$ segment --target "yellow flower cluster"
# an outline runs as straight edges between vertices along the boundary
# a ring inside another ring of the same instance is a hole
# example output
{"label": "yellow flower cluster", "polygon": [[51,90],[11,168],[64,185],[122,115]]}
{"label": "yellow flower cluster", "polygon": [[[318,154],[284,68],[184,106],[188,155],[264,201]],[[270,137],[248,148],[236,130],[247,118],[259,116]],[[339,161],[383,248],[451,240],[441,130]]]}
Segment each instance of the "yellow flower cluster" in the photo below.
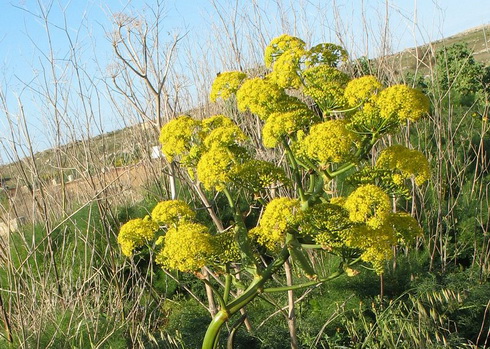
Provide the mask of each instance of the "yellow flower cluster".
{"label": "yellow flower cluster", "polygon": [[285,34],[272,40],[265,50],[264,59],[266,67],[271,67],[272,65],[284,52],[292,50],[293,51],[303,51],[306,45],[304,41],[296,37]]}
{"label": "yellow flower cluster", "polygon": [[348,83],[345,89],[345,97],[347,100],[349,106],[352,107],[358,106],[367,101],[373,98],[382,87],[382,85],[375,76],[364,76],[352,80]]}
{"label": "yellow flower cluster", "polygon": [[399,121],[403,121],[407,120],[414,121],[418,120],[422,116],[429,112],[429,100],[421,91],[409,87],[405,85],[395,85],[387,88],[380,92],[377,102],[380,109],[380,114],[382,118],[387,120],[392,119],[398,119]]}
{"label": "yellow flower cluster", "polygon": [[349,80],[348,75],[333,67],[323,65],[319,65],[308,69],[303,72],[304,84],[305,86],[303,91],[306,95],[311,97],[320,107],[324,112],[331,111],[338,109],[343,109],[346,103],[346,100],[344,96],[344,90]]}
{"label": "yellow flower cluster", "polygon": [[213,130],[220,127],[224,127],[235,126],[235,124],[230,118],[226,116],[221,114],[217,114],[202,120],[201,123],[203,135],[204,138]]}
{"label": "yellow flower cluster", "polygon": [[213,248],[211,239],[211,235],[207,231],[206,226],[196,223],[189,223],[187,222],[171,228],[167,231],[163,239],[163,247],[154,260],[164,268],[188,272],[193,272],[203,267],[206,263],[213,252]]}
{"label": "yellow flower cluster", "polygon": [[365,223],[368,227],[376,229],[380,227],[385,223],[389,216],[391,211],[391,204],[389,196],[379,187],[371,184],[366,184],[359,187],[347,197],[344,206],[349,213],[349,218],[352,222],[359,223]]}
{"label": "yellow flower cluster", "polygon": [[378,106],[375,102],[375,98],[371,98],[371,99],[367,101],[352,115],[348,118],[350,126],[357,131],[361,133],[372,133],[376,132],[389,130],[394,127],[398,126],[398,121],[394,122],[393,121],[389,122],[381,118],[380,114],[380,110]]}
{"label": "yellow flower cluster", "polygon": [[240,250],[235,238],[235,230],[229,230],[212,236],[213,253],[211,257],[210,257],[215,265],[222,266],[226,263],[234,262],[235,261],[240,260]]}
{"label": "yellow flower cluster", "polygon": [[362,250],[361,259],[366,262],[371,263],[378,274],[382,274],[384,270],[384,262],[392,258],[392,248],[397,244],[397,238],[390,226],[385,225],[375,229],[365,225],[360,225],[350,230],[346,240],[346,246],[353,248],[357,248]]}
{"label": "yellow flower cluster", "polygon": [[193,144],[193,140],[196,136],[199,124],[199,121],[195,120],[189,116],[183,115],[170,121],[162,127],[159,139],[162,146],[162,151],[168,161],[173,161],[174,157],[179,156],[184,156],[189,153],[189,151]]}
{"label": "yellow flower cluster", "polygon": [[138,218],[129,221],[122,226],[121,227],[118,236],[118,242],[121,248],[123,254],[127,256],[132,256],[134,249],[140,247],[144,246],[146,242],[154,238],[155,233],[158,229],[158,224],[152,221],[148,215],[143,219]]}
{"label": "yellow flower cluster", "polygon": [[197,165],[197,176],[207,190],[215,189],[221,192],[230,181],[229,173],[236,160],[234,154],[228,149],[224,147],[215,146],[204,153],[201,157]]}
{"label": "yellow flower cluster", "polygon": [[299,151],[310,158],[318,161],[324,165],[330,162],[337,163],[344,161],[351,156],[358,140],[358,135],[347,129],[345,120],[330,120],[325,122],[312,126],[308,135],[300,141],[299,147]]}
{"label": "yellow flower cluster", "polygon": [[288,50],[278,57],[273,66],[273,71],[269,74],[268,78],[282,88],[292,88],[299,89],[302,85],[302,80],[299,74],[300,66],[301,62],[301,58],[304,54],[304,51],[296,50]]}
{"label": "yellow flower cluster", "polygon": [[274,199],[268,203],[261,218],[258,226],[250,230],[250,234],[256,239],[258,243],[264,246],[270,250],[273,250],[283,243],[288,229],[292,228],[296,222],[296,211],[300,209],[299,200],[295,199],[285,198],[283,197]]}
{"label": "yellow flower cluster", "polygon": [[234,183],[239,186],[250,190],[257,193],[263,189],[279,183],[285,184],[289,184],[289,179],[282,168],[280,168],[269,162],[258,160],[250,160],[234,167],[230,175]]}
{"label": "yellow flower cluster", "polygon": [[357,248],[362,250],[361,258],[366,262],[371,263],[378,274],[383,273],[385,261],[391,259],[393,248],[397,243],[408,244],[414,241],[415,238],[422,235],[422,230],[415,219],[406,213],[391,213],[382,225],[376,228],[365,225],[359,225],[347,231],[346,240],[346,245],[353,248]]}
{"label": "yellow flower cluster", "polygon": [[161,225],[169,226],[184,221],[189,221],[195,217],[195,213],[184,201],[178,200],[168,200],[160,202],[156,205],[152,211],[151,216],[153,221]]}
{"label": "yellow flower cluster", "polygon": [[237,125],[233,124],[232,125],[219,127],[213,130],[208,134],[204,140],[204,144],[207,148],[218,147],[224,147],[231,146],[237,143],[245,141],[247,137]]}
{"label": "yellow flower cluster", "polygon": [[247,76],[245,73],[237,71],[231,71],[218,74],[213,83],[211,88],[210,97],[211,101],[215,101],[219,98],[226,100],[236,93],[239,88]]}
{"label": "yellow flower cluster", "polygon": [[406,179],[413,176],[417,185],[421,185],[430,178],[430,167],[427,159],[420,151],[407,148],[401,145],[395,145],[387,148],[382,151],[376,163],[376,167],[386,169],[394,170],[393,179],[394,183],[398,185],[403,184]]}
{"label": "yellow flower cluster", "polygon": [[350,125],[359,132],[386,132],[395,129],[403,122],[407,120],[416,121],[429,111],[429,100],[422,92],[404,85],[395,85],[382,90],[382,84],[373,76],[365,76],[350,81],[347,85],[344,95],[347,100],[348,104],[351,108],[357,108],[356,112],[349,116]]}
{"label": "yellow flower cluster", "polygon": [[272,148],[276,147],[280,140],[283,136],[290,135],[310,124],[314,118],[314,113],[305,106],[289,112],[280,112],[272,113],[267,120],[262,129],[262,140],[265,147]]}
{"label": "yellow flower cluster", "polygon": [[292,110],[303,107],[303,104],[296,98],[287,95],[282,88],[270,79],[253,78],[253,79],[246,80],[236,94],[237,100],[237,106],[240,111],[244,111],[248,110],[259,117],[263,120],[267,119],[271,113]]}
{"label": "yellow flower cluster", "polygon": [[329,203],[322,203],[314,206],[303,212],[300,224],[300,231],[301,235],[311,237],[316,243],[329,248],[339,247],[343,245],[346,231],[350,228],[351,224],[348,213],[345,209],[340,206]]}
{"label": "yellow flower cluster", "polygon": [[305,62],[306,67],[310,67],[320,65],[324,65],[332,67],[336,67],[340,62],[346,61],[348,56],[347,51],[340,46],[335,44],[329,43],[322,43],[313,47],[306,53]]}

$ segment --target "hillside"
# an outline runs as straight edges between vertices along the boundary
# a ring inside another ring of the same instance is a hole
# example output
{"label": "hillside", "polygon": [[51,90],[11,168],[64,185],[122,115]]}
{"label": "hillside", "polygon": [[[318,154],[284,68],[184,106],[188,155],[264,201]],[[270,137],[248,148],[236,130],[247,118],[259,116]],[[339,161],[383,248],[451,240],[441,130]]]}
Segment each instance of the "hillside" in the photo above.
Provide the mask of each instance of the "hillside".
{"label": "hillside", "polygon": [[450,37],[413,48],[410,48],[389,57],[387,60],[391,62],[393,66],[403,72],[409,71],[413,72],[417,71],[424,75],[428,73],[434,64],[435,53],[439,50],[444,47],[450,46],[457,43],[466,44],[473,53],[476,60],[486,65],[490,62],[490,25],[473,28]]}

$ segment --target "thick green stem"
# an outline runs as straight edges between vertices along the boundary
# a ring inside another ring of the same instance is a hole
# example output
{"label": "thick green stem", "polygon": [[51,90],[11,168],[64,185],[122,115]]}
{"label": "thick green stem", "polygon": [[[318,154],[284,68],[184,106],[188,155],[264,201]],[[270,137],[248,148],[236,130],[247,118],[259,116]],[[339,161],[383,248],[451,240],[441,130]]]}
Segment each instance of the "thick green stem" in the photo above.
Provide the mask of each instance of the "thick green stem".
{"label": "thick green stem", "polygon": [[301,247],[304,249],[321,249],[323,246],[320,244],[301,244]]}
{"label": "thick green stem", "polygon": [[226,309],[222,308],[213,319],[206,332],[203,342],[202,349],[214,349],[214,347],[217,342],[220,330],[222,327],[231,316],[238,312],[262,292],[264,284],[271,279],[273,274],[282,266],[289,256],[288,247],[284,247],[274,261],[262,272],[260,276],[257,276],[250,286],[245,290],[243,294],[228,304],[227,304]]}
{"label": "thick green stem", "polygon": [[225,274],[225,286],[223,298],[225,303],[227,303],[229,298],[231,287],[232,277],[230,273],[229,272]]}
{"label": "thick green stem", "polygon": [[219,335],[221,329],[223,324],[229,319],[230,315],[225,309],[221,309],[216,315],[211,322],[207,329],[202,345],[202,349],[215,349]]}
{"label": "thick green stem", "polygon": [[356,166],[356,163],[351,162],[351,163],[346,164],[342,166],[338,169],[335,171],[330,173],[330,175],[331,177],[335,177],[343,173],[344,173],[353,167]]}
{"label": "thick green stem", "polygon": [[289,163],[293,172],[295,182],[297,189],[298,194],[302,203],[307,201],[302,185],[302,180],[297,161],[289,145],[285,139],[283,139],[283,145],[284,145]]}
{"label": "thick green stem", "polygon": [[235,205],[234,201],[229,191],[225,188],[223,192],[227,198],[229,205],[232,210],[235,221],[237,227],[235,237],[240,249],[241,256],[244,262],[244,265],[249,265],[251,261],[253,264],[253,273],[257,274],[260,269],[260,265],[257,263],[255,258],[247,236],[247,229],[240,211],[238,209]]}
{"label": "thick green stem", "polygon": [[[345,267],[333,273],[326,277],[317,279],[310,282],[303,283],[290,286],[286,286],[270,288],[266,288],[262,290],[263,293],[267,293],[282,292],[291,290],[295,290],[312,286],[315,286],[320,284],[334,279],[344,274],[345,272]],[[346,265],[348,267],[354,266],[362,260],[358,257],[351,262]]]}
{"label": "thick green stem", "polygon": [[316,178],[315,174],[311,173],[309,176],[309,183],[308,194],[313,193],[315,189],[316,185]]}

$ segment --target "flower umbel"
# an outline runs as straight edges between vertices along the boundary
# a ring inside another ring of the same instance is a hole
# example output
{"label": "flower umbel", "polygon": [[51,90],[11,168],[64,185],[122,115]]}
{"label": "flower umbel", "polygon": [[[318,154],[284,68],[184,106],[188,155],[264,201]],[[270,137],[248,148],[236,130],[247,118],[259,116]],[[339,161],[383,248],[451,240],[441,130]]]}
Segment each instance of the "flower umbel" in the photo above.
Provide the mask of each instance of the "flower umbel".
{"label": "flower umbel", "polygon": [[260,160],[249,160],[240,165],[236,166],[231,172],[231,178],[237,186],[249,189],[255,193],[273,185],[284,184],[289,184],[289,179],[286,175],[283,169],[278,167],[271,163]]}
{"label": "flower umbel", "polygon": [[173,161],[174,157],[179,156],[184,156],[188,154],[193,144],[193,140],[197,135],[197,128],[199,125],[199,121],[195,120],[189,116],[184,115],[172,120],[163,126],[160,135],[159,140],[162,146],[162,151],[168,161]]}
{"label": "flower umbel", "polygon": [[168,225],[176,224],[183,221],[189,221],[195,217],[195,213],[184,201],[178,200],[169,200],[160,202],[156,205],[152,211],[151,216],[153,221],[159,224],[165,225],[170,226]]}
{"label": "flower umbel", "polygon": [[272,250],[278,247],[284,240],[288,229],[293,227],[296,222],[296,211],[300,209],[299,200],[287,198],[276,198],[269,202],[266,207],[261,218],[258,226],[250,231],[250,234],[256,238],[258,243]]}
{"label": "flower umbel", "polygon": [[364,223],[371,228],[375,229],[381,227],[388,218],[391,211],[391,204],[389,196],[380,188],[372,184],[368,184],[359,187],[347,197],[344,206],[349,213],[350,220],[357,223]]}
{"label": "flower umbel", "polygon": [[344,108],[346,104],[346,100],[344,96],[344,89],[349,79],[348,75],[335,68],[328,66],[323,65],[319,66],[315,66],[304,71],[303,74],[305,86],[303,92],[314,100],[322,110],[324,112],[328,113],[335,110]]}
{"label": "flower umbel", "polygon": [[375,96],[378,91],[382,88],[382,84],[378,80],[376,77],[367,75],[356,79],[351,80],[347,85],[345,89],[345,97],[350,107],[358,106],[367,101]]}
{"label": "flower umbel", "polygon": [[211,237],[207,231],[206,226],[196,223],[183,223],[169,229],[165,234],[163,243],[164,247],[156,256],[156,262],[166,268],[177,270],[184,272],[192,272],[197,270],[204,266],[213,252]]}
{"label": "flower umbel", "polygon": [[118,236],[118,242],[124,255],[128,256],[132,256],[134,249],[140,247],[144,246],[146,242],[154,238],[155,233],[158,229],[158,224],[152,221],[150,217],[146,216],[144,219],[138,218],[129,221],[121,226]]}
{"label": "flower umbel", "polygon": [[309,109],[305,107],[291,111],[272,113],[267,120],[262,129],[263,143],[267,148],[273,148],[277,146],[282,137],[291,135],[297,131],[309,125],[314,120],[314,113]]}
{"label": "flower umbel", "polygon": [[395,85],[385,89],[379,94],[379,98],[376,100],[380,110],[381,117],[385,119],[396,119],[401,122],[406,120],[415,121],[424,115],[429,112],[429,100],[421,91],[404,85]]}
{"label": "flower umbel", "polygon": [[430,178],[430,167],[427,159],[420,151],[407,148],[401,145],[395,145],[387,148],[382,151],[376,163],[376,167],[385,169],[389,169],[393,171],[393,181],[397,184],[402,184],[404,180],[413,176],[417,185],[421,185]]}
{"label": "flower umbel", "polygon": [[211,88],[210,97],[211,101],[215,101],[219,98],[226,100],[236,93],[239,88],[247,76],[245,73],[237,71],[231,71],[218,74],[213,83]]}
{"label": "flower umbel", "polygon": [[264,58],[266,67],[270,67],[283,53],[290,50],[295,51],[303,51],[306,45],[304,41],[296,37],[285,34],[272,40],[265,50]]}
{"label": "flower umbel", "polygon": [[352,224],[349,220],[348,212],[340,206],[329,203],[321,203],[310,208],[303,213],[300,223],[300,233],[305,236],[313,238],[316,243],[329,248],[342,246],[345,242],[344,239],[345,231],[349,229]]}
{"label": "flower umbel", "polygon": [[237,106],[240,111],[244,111],[248,110],[252,113],[258,115],[261,119],[266,120],[273,112],[283,112],[293,110],[304,107],[304,104],[294,97],[290,96],[285,93],[284,89],[271,80],[269,79],[253,78],[255,79],[246,80],[238,91],[237,94]]}
{"label": "flower umbel", "polygon": [[309,135],[300,141],[300,151],[304,152],[306,156],[316,160],[324,165],[330,162],[337,163],[347,160],[351,157],[354,149],[358,140],[358,135],[347,129],[345,120],[330,120],[311,127]]}

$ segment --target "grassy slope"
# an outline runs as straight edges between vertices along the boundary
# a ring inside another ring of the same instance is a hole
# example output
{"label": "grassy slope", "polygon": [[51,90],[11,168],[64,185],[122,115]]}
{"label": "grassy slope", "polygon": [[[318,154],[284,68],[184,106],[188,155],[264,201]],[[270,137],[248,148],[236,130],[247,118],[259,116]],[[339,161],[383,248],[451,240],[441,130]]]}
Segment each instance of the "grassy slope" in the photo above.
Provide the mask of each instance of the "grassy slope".
{"label": "grassy slope", "polygon": [[397,71],[417,71],[423,75],[428,74],[434,63],[435,52],[445,46],[450,46],[456,43],[463,43],[467,44],[468,48],[474,52],[474,56],[476,60],[486,65],[490,64],[490,25],[471,29],[453,36],[421,46],[404,50],[389,57],[387,59]]}

